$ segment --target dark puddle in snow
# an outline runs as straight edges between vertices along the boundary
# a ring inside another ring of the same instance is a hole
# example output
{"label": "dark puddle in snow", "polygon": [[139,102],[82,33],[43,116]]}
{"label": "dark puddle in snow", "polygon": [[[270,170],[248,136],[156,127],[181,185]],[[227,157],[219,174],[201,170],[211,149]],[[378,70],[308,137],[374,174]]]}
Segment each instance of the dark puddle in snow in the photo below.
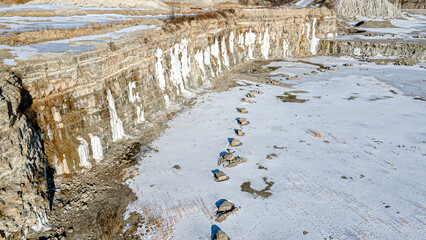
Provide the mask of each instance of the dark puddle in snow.
{"label": "dark puddle in snow", "polygon": [[259,191],[252,188],[251,187],[251,181],[245,182],[241,185],[241,191],[250,193],[250,194],[259,196],[263,198],[267,198],[271,196],[272,194],[273,193],[269,192],[274,183],[273,181],[267,181],[267,178],[265,177],[263,178],[264,182],[268,185],[265,188]]}

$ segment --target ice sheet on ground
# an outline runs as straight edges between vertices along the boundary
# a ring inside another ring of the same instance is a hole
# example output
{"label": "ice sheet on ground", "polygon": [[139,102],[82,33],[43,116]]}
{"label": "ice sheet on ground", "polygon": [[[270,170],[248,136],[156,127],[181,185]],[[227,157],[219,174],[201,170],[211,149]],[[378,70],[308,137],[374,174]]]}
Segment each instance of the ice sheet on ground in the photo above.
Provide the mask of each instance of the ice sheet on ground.
{"label": "ice sheet on ground", "polygon": [[92,50],[96,47],[89,42],[105,42],[114,41],[123,37],[127,36],[132,33],[136,31],[151,29],[155,29],[158,28],[154,25],[139,25],[137,26],[129,27],[114,32],[103,34],[78,37],[63,40],[51,41],[41,43],[15,47],[11,46],[4,45],[0,45],[0,49],[7,49],[16,57],[12,59],[3,59],[3,63],[7,65],[16,65],[15,60],[28,60],[32,55],[46,53],[71,52],[75,54],[76,53]]}
{"label": "ice sheet on ground", "polygon": [[[181,113],[169,123],[170,127],[161,137],[152,144],[158,150],[141,159],[137,176],[127,182],[140,199],[128,206],[128,212],[150,209],[151,213],[163,216],[173,229],[169,237],[175,239],[210,239],[212,225],[217,225],[233,239],[329,239],[329,235],[336,239],[419,239],[426,235],[425,222],[426,186],[424,180],[426,176],[426,102],[414,100],[410,93],[425,96],[426,87],[423,81],[426,70],[416,66],[386,66],[360,63],[350,58],[314,57],[311,61],[327,65],[353,63],[353,67],[339,67],[334,71],[305,76],[300,80],[284,82],[293,85],[293,89],[268,85],[258,88],[253,83],[237,87],[225,92],[212,92],[200,97],[194,107]],[[237,154],[250,160],[234,168],[218,167],[216,163],[220,153],[228,148],[228,138],[235,138],[233,130],[239,127],[234,120],[238,117],[246,117],[251,123],[243,128],[246,136],[238,137],[244,145],[235,148]],[[228,199],[241,209],[227,218],[225,222],[217,223],[211,218],[216,209],[215,202],[221,199]],[[265,198],[241,191],[241,183],[250,182],[253,189],[259,190],[266,185],[263,178],[274,182],[271,190],[272,196]],[[294,93],[298,98],[310,100],[304,103],[284,103],[275,97],[294,90],[302,90],[306,93]],[[254,104],[244,103],[239,100],[250,90],[260,89],[264,94],[256,96]],[[216,169],[222,170],[231,178],[223,183],[214,182],[212,171]],[[300,65],[297,72],[291,71],[288,62],[284,62],[281,72],[301,75],[312,70],[307,65],[305,70]],[[246,107],[249,113],[243,115],[236,112],[236,107]],[[312,130],[321,133],[322,137],[312,137]],[[267,154],[275,153],[277,157],[266,159]],[[181,169],[174,169],[173,165],[179,165]],[[259,169],[259,164],[267,169]]]}
{"label": "ice sheet on ground", "polygon": [[299,0],[299,1],[295,3],[294,8],[303,8],[307,6],[313,2],[315,1],[313,0]]}

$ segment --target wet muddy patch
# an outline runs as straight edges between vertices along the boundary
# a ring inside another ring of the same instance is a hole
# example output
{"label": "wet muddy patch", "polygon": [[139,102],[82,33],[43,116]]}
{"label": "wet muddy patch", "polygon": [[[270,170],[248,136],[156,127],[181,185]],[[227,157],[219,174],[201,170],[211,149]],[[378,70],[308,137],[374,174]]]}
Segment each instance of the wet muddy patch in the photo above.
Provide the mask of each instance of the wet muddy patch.
{"label": "wet muddy patch", "polygon": [[412,99],[419,101],[426,101],[426,99],[425,99],[421,97],[415,97]]}
{"label": "wet muddy patch", "polygon": [[255,197],[259,196],[263,198],[267,198],[271,196],[272,194],[270,191],[271,187],[275,184],[274,183],[273,181],[267,181],[267,179],[265,176],[263,179],[264,181],[267,185],[264,189],[260,190],[256,190],[251,187],[251,181],[245,182],[241,185],[241,191],[243,192],[247,192],[253,195],[255,195]]}
{"label": "wet muddy patch", "polygon": [[300,99],[296,97],[298,96],[291,93],[302,93],[302,91],[292,91],[290,92],[284,92],[284,95],[282,96],[277,96],[277,98],[281,100],[283,102],[288,103],[286,102],[295,103],[303,103],[309,100],[307,99]]}

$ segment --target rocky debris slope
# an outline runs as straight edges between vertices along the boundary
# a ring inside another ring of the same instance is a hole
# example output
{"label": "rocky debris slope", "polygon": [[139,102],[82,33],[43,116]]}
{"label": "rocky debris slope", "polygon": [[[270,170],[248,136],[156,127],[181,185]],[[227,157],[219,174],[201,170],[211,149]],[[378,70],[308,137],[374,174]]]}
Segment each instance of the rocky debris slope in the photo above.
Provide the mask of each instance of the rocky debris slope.
{"label": "rocky debris slope", "polygon": [[387,0],[338,0],[336,5],[338,17],[342,19],[355,19],[359,17],[378,18],[392,19],[399,18],[404,18],[405,16],[397,7],[392,4]]}
{"label": "rocky debris slope", "polygon": [[390,2],[399,8],[404,9],[426,9],[426,1],[422,0],[389,0],[389,2]]}
{"label": "rocky debris slope", "polygon": [[38,231],[50,229],[50,225],[46,217],[47,199],[51,195],[47,192],[45,179],[50,170],[44,164],[42,140],[39,132],[31,120],[26,115],[30,116],[29,108],[32,102],[31,96],[22,86],[21,81],[18,77],[3,69],[0,72],[0,238],[8,238],[17,239],[23,237],[32,230]]}

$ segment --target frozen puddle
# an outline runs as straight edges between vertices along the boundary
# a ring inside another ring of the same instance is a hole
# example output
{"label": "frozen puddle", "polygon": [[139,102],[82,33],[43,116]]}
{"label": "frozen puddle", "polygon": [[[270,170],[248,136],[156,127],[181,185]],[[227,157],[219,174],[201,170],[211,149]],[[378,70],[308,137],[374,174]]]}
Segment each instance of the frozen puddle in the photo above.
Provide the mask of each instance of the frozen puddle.
{"label": "frozen puddle", "polygon": [[[152,146],[158,150],[141,158],[135,178],[126,181],[136,193],[139,199],[128,206],[128,213],[138,211],[145,217],[161,218],[160,225],[169,231],[152,230],[147,233],[144,223],[139,225],[139,231],[145,238],[190,239],[209,239],[219,227],[232,239],[352,239],[420,239],[425,236],[426,172],[426,102],[412,99],[414,95],[425,98],[425,69],[415,66],[383,66],[361,63],[350,59],[317,57],[309,60],[327,65],[338,64],[337,70],[304,77],[300,80],[284,81],[293,85],[293,89],[270,85],[259,87],[247,81],[240,81],[241,86],[219,93],[212,92],[201,96],[194,107],[181,113],[169,123],[170,127]],[[236,154],[249,160],[233,168],[226,168],[216,165],[220,154],[229,148],[229,138],[238,138],[244,145],[233,148]],[[216,203],[224,199],[232,201],[239,210],[220,223],[215,222]],[[296,72],[285,61],[281,66],[288,66],[275,71],[302,75],[312,70],[310,66],[299,65]],[[308,100],[302,103],[284,102],[277,97],[290,94]],[[212,170],[223,170],[230,179],[223,182],[214,182]],[[251,99],[254,103],[244,103],[239,100],[252,89],[264,92]],[[235,122],[238,117],[247,118],[251,124],[241,127]],[[245,132],[245,136],[236,136],[233,131],[240,128]],[[245,114],[237,113],[236,107],[244,107],[249,111]],[[354,67],[342,67],[346,62],[351,62]],[[274,62],[272,66],[280,66],[280,62]]]}

